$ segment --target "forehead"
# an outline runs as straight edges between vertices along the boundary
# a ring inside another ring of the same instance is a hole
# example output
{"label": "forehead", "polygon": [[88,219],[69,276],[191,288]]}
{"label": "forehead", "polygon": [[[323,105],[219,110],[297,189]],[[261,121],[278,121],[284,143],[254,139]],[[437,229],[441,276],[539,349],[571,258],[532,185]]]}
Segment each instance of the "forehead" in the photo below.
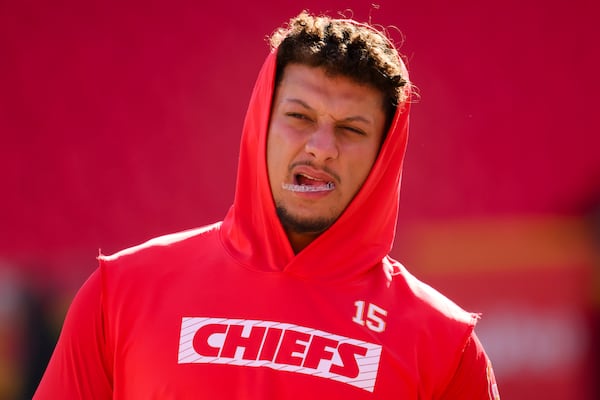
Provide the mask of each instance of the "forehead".
{"label": "forehead", "polygon": [[384,94],[379,90],[369,85],[359,83],[346,76],[329,74],[323,67],[315,67],[299,64],[288,64],[283,71],[276,90],[276,100],[281,101],[294,96],[301,96],[303,101],[312,102],[314,106],[363,108],[365,112],[376,110],[384,111]]}

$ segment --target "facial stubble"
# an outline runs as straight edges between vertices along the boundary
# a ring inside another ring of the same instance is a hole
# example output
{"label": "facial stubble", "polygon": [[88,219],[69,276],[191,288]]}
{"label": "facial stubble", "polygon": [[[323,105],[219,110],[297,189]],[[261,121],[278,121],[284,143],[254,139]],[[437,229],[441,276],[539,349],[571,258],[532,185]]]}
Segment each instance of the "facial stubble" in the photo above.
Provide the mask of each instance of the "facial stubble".
{"label": "facial stubble", "polygon": [[286,231],[301,234],[320,234],[331,226],[335,222],[336,218],[327,218],[323,217],[319,218],[302,218],[292,215],[282,204],[276,204],[276,212],[282,225]]}

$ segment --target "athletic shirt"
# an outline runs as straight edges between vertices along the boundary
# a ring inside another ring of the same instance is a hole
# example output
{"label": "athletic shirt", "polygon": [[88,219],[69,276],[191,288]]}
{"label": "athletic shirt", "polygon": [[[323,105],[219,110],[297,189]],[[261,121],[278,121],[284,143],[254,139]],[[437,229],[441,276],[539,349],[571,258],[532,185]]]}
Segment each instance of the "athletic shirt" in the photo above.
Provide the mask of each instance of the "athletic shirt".
{"label": "athletic shirt", "polygon": [[337,221],[302,251],[295,255],[276,214],[268,182],[266,164],[266,140],[274,81],[276,53],[270,52],[259,74],[244,123],[234,203],[221,223],[157,238],[113,255],[99,257],[99,267],[80,289],[69,310],[55,351],[33,399],[309,399],[330,398],[353,399],[499,399],[489,360],[473,330],[479,315],[467,312],[418,279],[388,255],[394,240],[403,157],[407,142],[409,103],[400,104],[378,157],[364,185]]}

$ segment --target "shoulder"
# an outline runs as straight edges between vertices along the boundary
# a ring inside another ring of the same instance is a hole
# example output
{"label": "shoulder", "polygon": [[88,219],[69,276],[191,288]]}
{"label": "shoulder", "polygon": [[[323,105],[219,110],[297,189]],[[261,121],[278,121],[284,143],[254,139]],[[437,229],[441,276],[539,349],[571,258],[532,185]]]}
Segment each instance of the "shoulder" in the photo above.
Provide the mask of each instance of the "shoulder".
{"label": "shoulder", "polygon": [[103,281],[110,287],[117,288],[123,285],[127,286],[135,284],[139,286],[142,282],[157,283],[167,275],[174,273],[182,273],[201,264],[213,257],[219,257],[223,252],[218,233],[220,223],[183,231],[154,238],[143,243],[120,251],[111,255],[98,255],[99,267]]}
{"label": "shoulder", "polygon": [[98,259],[101,265],[111,263],[118,263],[126,261],[132,261],[136,259],[144,259],[149,256],[153,257],[161,254],[179,252],[194,248],[202,242],[216,236],[215,233],[219,230],[221,223],[219,222],[214,224],[160,236],[151,239],[141,244],[124,249],[111,255],[105,255],[100,252]]}
{"label": "shoulder", "polygon": [[387,273],[390,286],[394,288],[397,295],[402,297],[403,302],[411,302],[414,309],[419,310],[421,318],[436,320],[468,327],[474,327],[479,318],[479,314],[466,311],[452,300],[433,287],[419,279],[407,270],[402,264],[395,260],[389,258],[385,260],[385,267],[389,272]]}
{"label": "shoulder", "polygon": [[431,286],[416,277],[397,261],[388,259],[388,282],[397,307],[402,310],[400,319],[394,323],[399,328],[395,331],[400,338],[410,338],[418,355],[419,374],[424,382],[429,382],[428,388],[434,393],[441,394],[450,383],[461,365],[470,371],[476,371],[485,375],[485,365],[481,366],[475,357],[464,352],[473,341],[475,325],[479,319],[479,314],[466,311],[452,300]]}
{"label": "shoulder", "polygon": [[133,312],[146,309],[148,304],[160,297],[173,296],[189,283],[195,280],[201,280],[209,272],[206,268],[215,268],[222,263],[210,260],[222,260],[225,253],[220,242],[218,232],[220,223],[157,237],[139,245],[128,248],[111,255],[99,255],[98,277],[101,288],[104,308],[114,311],[109,315],[118,315],[113,309],[125,307]]}

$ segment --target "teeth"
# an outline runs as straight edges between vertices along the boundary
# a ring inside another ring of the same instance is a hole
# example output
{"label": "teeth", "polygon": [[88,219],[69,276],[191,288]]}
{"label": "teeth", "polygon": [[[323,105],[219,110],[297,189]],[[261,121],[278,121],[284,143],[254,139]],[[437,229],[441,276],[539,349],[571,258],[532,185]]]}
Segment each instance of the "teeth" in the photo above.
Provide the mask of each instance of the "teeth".
{"label": "teeth", "polygon": [[333,182],[328,182],[324,184],[312,186],[308,185],[302,185],[283,183],[281,188],[294,192],[314,192],[329,191],[334,190],[335,186]]}

